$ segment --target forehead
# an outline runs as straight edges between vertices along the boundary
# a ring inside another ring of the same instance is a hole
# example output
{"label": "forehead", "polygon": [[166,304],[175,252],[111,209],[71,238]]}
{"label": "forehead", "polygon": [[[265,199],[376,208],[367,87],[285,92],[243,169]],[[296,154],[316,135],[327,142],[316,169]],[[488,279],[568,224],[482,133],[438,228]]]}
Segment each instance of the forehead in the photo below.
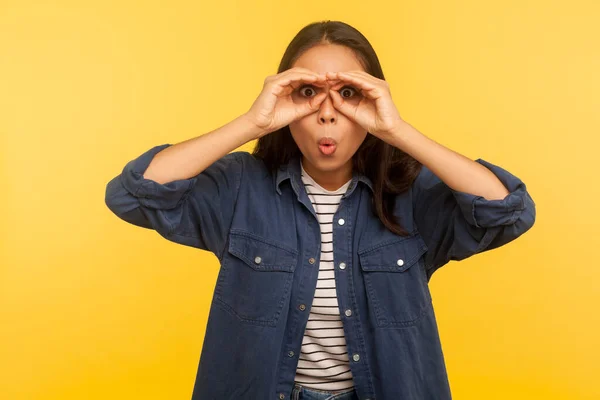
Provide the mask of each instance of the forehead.
{"label": "forehead", "polygon": [[317,73],[322,74],[329,72],[337,72],[357,70],[365,71],[352,49],[345,46],[333,44],[325,44],[313,47],[303,53],[291,67],[300,67],[309,69]]}

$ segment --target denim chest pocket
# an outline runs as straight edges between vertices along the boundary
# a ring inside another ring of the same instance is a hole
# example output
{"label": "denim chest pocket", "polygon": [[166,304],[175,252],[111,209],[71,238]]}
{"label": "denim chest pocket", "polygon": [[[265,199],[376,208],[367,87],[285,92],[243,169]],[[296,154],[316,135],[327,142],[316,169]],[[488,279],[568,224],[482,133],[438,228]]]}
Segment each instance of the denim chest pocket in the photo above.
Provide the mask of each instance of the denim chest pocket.
{"label": "denim chest pocket", "polygon": [[427,247],[419,234],[413,236],[405,237],[373,246],[358,252],[359,259],[367,292],[368,302],[379,327],[407,327],[415,324],[431,307],[431,298],[423,266],[422,256],[427,251]]}
{"label": "denim chest pocket", "polygon": [[215,289],[215,297],[228,310],[245,323],[274,326],[277,322],[284,306],[289,298],[294,272],[298,258],[298,252],[268,239],[262,238],[250,233],[237,231],[230,233],[228,250],[224,254],[218,279]]}

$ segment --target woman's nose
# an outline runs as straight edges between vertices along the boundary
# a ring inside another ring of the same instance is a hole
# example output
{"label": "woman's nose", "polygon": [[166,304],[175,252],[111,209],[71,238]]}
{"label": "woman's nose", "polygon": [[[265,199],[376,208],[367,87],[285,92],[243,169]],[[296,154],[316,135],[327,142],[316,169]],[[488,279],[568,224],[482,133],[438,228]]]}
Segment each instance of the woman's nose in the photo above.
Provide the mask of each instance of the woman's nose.
{"label": "woman's nose", "polygon": [[319,111],[319,120],[322,124],[328,122],[332,123],[336,121],[336,111],[333,105],[333,101],[330,94],[323,101],[320,106]]}

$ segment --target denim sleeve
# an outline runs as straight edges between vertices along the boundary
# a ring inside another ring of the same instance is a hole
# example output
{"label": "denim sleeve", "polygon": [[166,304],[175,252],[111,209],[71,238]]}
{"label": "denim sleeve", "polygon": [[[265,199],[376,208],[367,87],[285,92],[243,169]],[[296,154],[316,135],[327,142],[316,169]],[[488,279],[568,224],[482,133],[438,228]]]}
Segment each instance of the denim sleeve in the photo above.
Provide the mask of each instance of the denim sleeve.
{"label": "denim sleeve", "polygon": [[488,200],[483,197],[453,190],[424,166],[413,183],[413,215],[419,232],[428,246],[426,257],[427,273],[428,279],[439,268],[452,260],[461,260],[479,253],[497,248],[517,238],[533,226],[536,215],[535,203],[527,191],[526,186],[521,180],[502,168],[480,159],[476,161],[494,173],[510,192],[502,200]]}
{"label": "denim sleeve", "polygon": [[110,210],[121,219],[135,225],[157,231],[163,237],[176,243],[210,251],[220,258],[227,238],[240,185],[242,172],[242,152],[229,153],[212,164],[199,174],[189,179],[176,180],[162,184],[144,178],[143,174],[156,154],[172,144],[164,144],[152,148],[126,164],[121,173],[107,183],[105,195],[105,203]]}

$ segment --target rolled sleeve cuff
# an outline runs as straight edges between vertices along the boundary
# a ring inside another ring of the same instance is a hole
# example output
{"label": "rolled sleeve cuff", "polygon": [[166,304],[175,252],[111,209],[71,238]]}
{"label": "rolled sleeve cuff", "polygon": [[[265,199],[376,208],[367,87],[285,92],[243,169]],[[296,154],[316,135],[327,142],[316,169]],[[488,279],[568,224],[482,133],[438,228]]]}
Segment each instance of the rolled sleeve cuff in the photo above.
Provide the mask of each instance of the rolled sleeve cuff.
{"label": "rolled sleeve cuff", "polygon": [[172,144],[163,144],[152,148],[141,155],[137,158],[127,163],[122,172],[122,183],[126,190],[134,196],[138,198],[141,204],[146,207],[156,209],[171,209],[177,207],[194,185],[195,178],[181,180],[177,180],[163,184],[144,178],[143,175],[154,157],[158,153]]}
{"label": "rolled sleeve cuff", "polygon": [[502,168],[481,159],[477,159],[476,161],[490,170],[504,185],[508,189],[509,193],[504,199],[494,200],[488,200],[483,197],[463,192],[452,190],[453,194],[457,201],[464,216],[471,225],[484,228],[505,225],[510,225],[517,221],[526,208],[528,195],[525,184],[518,178]]}

